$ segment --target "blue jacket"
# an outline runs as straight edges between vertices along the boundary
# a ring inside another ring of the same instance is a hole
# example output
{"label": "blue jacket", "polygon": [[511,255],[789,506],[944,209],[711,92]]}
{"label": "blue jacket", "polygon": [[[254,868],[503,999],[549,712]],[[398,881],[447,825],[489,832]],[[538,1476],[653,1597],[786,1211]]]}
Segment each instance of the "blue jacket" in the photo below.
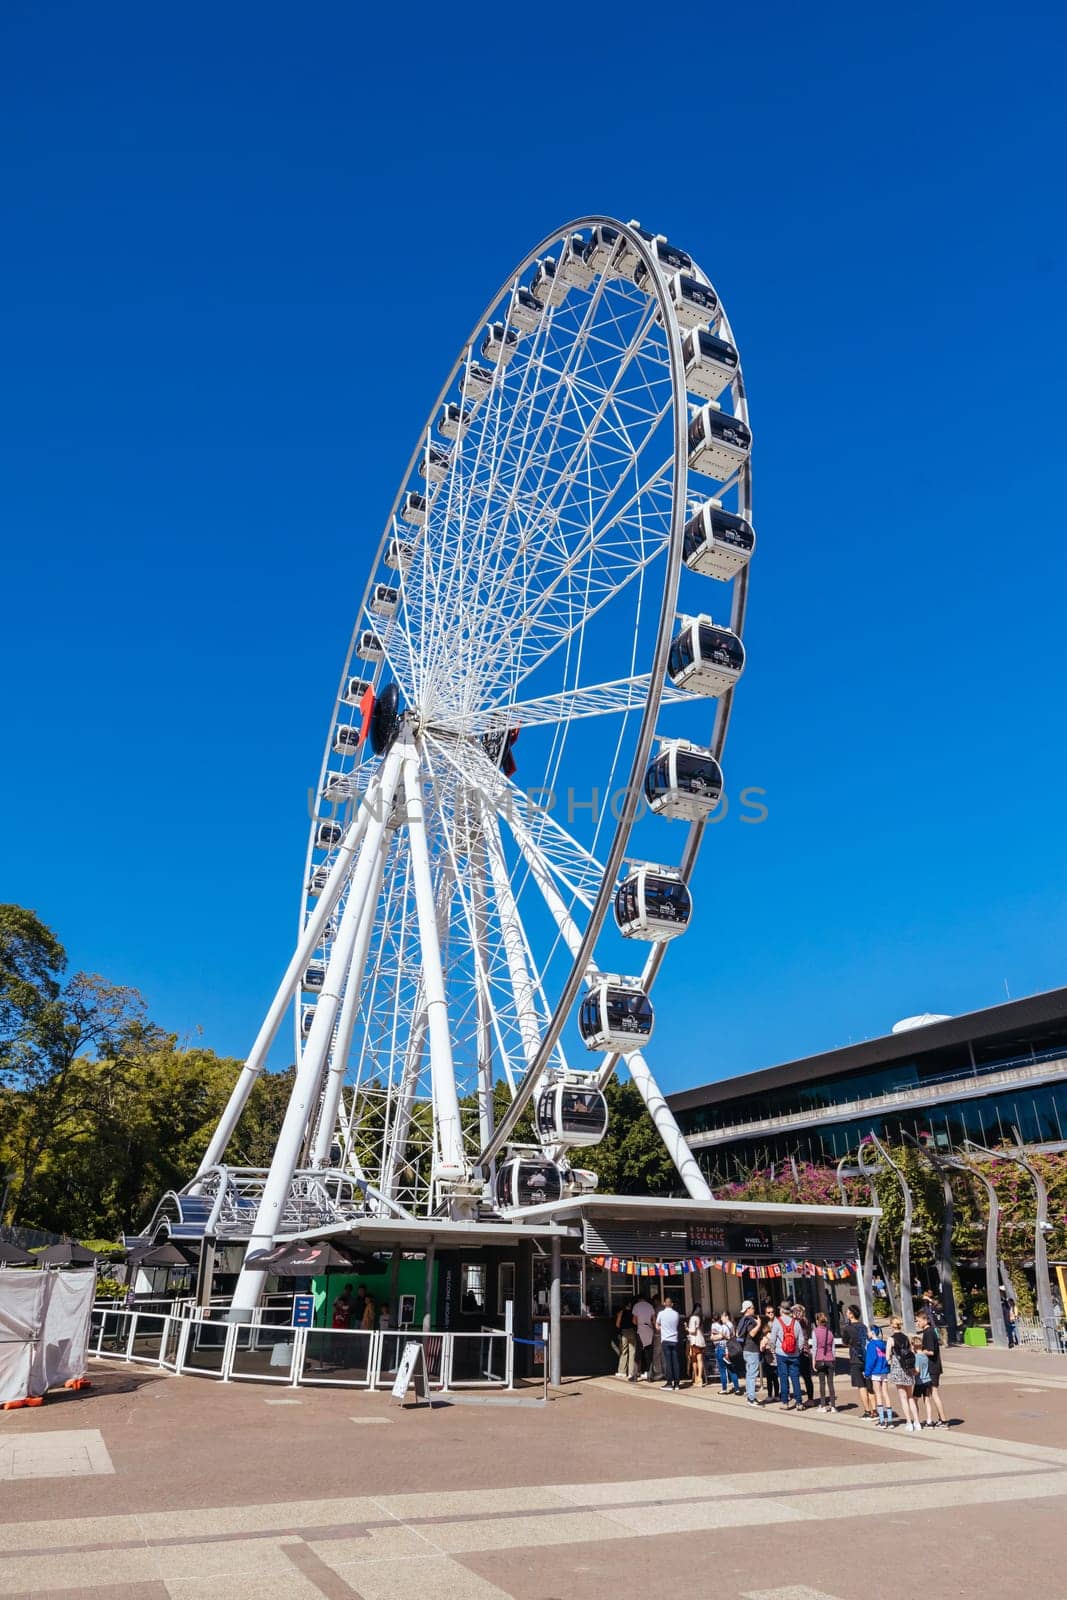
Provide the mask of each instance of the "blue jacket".
{"label": "blue jacket", "polygon": [[863,1374],[867,1377],[883,1377],[888,1376],[890,1370],[886,1355],[886,1344],[884,1339],[872,1337],[868,1340]]}

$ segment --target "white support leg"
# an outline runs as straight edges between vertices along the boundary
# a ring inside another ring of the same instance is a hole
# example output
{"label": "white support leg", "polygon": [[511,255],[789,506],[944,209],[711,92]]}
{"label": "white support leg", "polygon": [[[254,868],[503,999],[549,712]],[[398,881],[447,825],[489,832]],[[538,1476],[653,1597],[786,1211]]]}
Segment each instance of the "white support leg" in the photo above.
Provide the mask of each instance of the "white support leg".
{"label": "white support leg", "polygon": [[[691,1198],[710,1201],[714,1197],[672,1113],[654,1079],[643,1055],[639,1051],[625,1056],[626,1066]],[[581,944],[581,935],[554,885],[546,862],[526,829],[520,824],[512,824],[516,841],[572,954],[576,954]],[[589,976],[595,975],[595,969],[590,967]]]}
{"label": "white support leg", "polygon": [[462,1180],[468,1176],[455,1075],[425,821],[420,757],[409,737],[397,744],[403,753],[403,779],[426,997],[427,1026],[429,1032],[436,1163],[434,1179],[448,1181]]}
{"label": "white support leg", "polygon": [[265,1276],[261,1269],[247,1265],[247,1255],[273,1245],[313,1108],[319,1094],[323,1066],[330,1043],[346,972],[349,968],[361,913],[377,865],[382,838],[389,820],[400,774],[402,750],[396,745],[384,763],[376,812],[368,823],[359,858],[351,878],[348,901],[331,955],[311,1030],[285,1114],[233,1300],[231,1314],[234,1320],[248,1320],[260,1297]]}
{"label": "white support leg", "polygon": [[495,817],[486,810],[483,828],[486,852],[515,1005],[524,1055],[528,1067],[536,1056],[541,1042],[541,1023],[534,1000],[534,985],[526,960],[525,943]]}
{"label": "white support leg", "polygon": [[396,1202],[398,1185],[398,1175],[403,1162],[409,1134],[412,1110],[426,1036],[426,1014],[424,1009],[417,1009],[406,1048],[404,1066],[387,1147],[380,1187],[386,1198]]}
{"label": "white support leg", "polygon": [[479,1144],[483,1148],[492,1137],[494,1121],[492,1028],[491,1023],[491,996],[489,991],[488,916],[485,851],[482,842],[475,839],[470,850],[472,887],[477,996],[477,1031]]}
{"label": "white support leg", "polygon": [[367,893],[359,910],[359,920],[351,961],[344,983],[344,993],[336,1035],[333,1041],[311,1157],[311,1166],[328,1167],[330,1150],[334,1137],[341,1094],[377,910],[389,840],[389,832],[383,831]]}
{"label": "white support leg", "polygon": [[369,815],[377,803],[377,784],[372,780],[364,800],[340,845],[325,886],[307,923],[214,1133],[197,1173],[198,1177],[221,1162],[253,1086],[262,1069],[281,1023],[313,952],[321,940],[326,924],[342,892],[366,829]]}

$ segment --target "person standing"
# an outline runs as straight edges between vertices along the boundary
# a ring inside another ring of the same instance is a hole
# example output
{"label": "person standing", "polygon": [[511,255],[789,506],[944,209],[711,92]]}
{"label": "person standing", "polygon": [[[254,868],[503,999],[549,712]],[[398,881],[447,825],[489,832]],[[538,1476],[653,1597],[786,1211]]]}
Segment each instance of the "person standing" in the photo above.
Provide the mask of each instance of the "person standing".
{"label": "person standing", "polygon": [[699,1385],[703,1387],[706,1382],[704,1371],[704,1354],[706,1343],[703,1327],[702,1307],[698,1303],[694,1305],[687,1324],[690,1378],[694,1386]]}
{"label": "person standing", "polygon": [[656,1321],[656,1328],[659,1335],[665,1381],[662,1386],[665,1390],[678,1391],[680,1387],[681,1370],[680,1347],[681,1318],[673,1306],[671,1296],[664,1296]]}
{"label": "person standing", "polygon": [[1005,1320],[1009,1349],[1018,1347],[1019,1343],[1018,1330],[1018,1313],[1015,1299],[1008,1298]]}
{"label": "person standing", "polygon": [[787,1410],[792,1409],[794,1402],[798,1409],[802,1408],[802,1401],[800,1381],[800,1358],[804,1345],[804,1333],[802,1325],[793,1313],[793,1309],[788,1302],[783,1302],[771,1328],[772,1348],[779,1376],[781,1404]]}
{"label": "person standing", "polygon": [[812,1360],[812,1337],[811,1328],[806,1308],[801,1303],[793,1303],[792,1314],[800,1324],[803,1332],[803,1344],[800,1353],[799,1366],[800,1376],[804,1386],[807,1406],[814,1406],[814,1382]]}
{"label": "person standing", "polygon": [[763,1380],[768,1401],[776,1401],[779,1397],[779,1377],[771,1337],[771,1325],[773,1321],[773,1309],[761,1325],[762,1333],[760,1345]]}
{"label": "person standing", "polygon": [[640,1369],[638,1376],[638,1381],[649,1381],[649,1373],[652,1357],[655,1326],[655,1315],[651,1303],[642,1291],[634,1301],[632,1307],[632,1312],[637,1335],[639,1350]]}
{"label": "person standing", "polygon": [[948,1426],[940,1391],[942,1368],[941,1346],[939,1334],[926,1313],[919,1313],[916,1319],[917,1326],[922,1348],[928,1359],[929,1376],[926,1380],[927,1386],[926,1402],[928,1414],[931,1401],[936,1409],[938,1420],[931,1425],[936,1428]]}
{"label": "person standing", "polygon": [[865,1374],[871,1380],[878,1421],[876,1426],[883,1429],[892,1426],[893,1416],[888,1384],[890,1368],[886,1355],[886,1343],[877,1328],[873,1328],[867,1343],[865,1359]]}
{"label": "person standing", "polygon": [[742,1305],[735,1336],[741,1343],[744,1366],[746,1400],[751,1407],[758,1404],[756,1391],[760,1367],[761,1322],[755,1313],[755,1308],[752,1300],[745,1300]]}
{"label": "person standing", "polygon": [[639,1363],[638,1338],[633,1315],[633,1300],[628,1300],[618,1311],[615,1324],[619,1348],[619,1354],[616,1376],[631,1382],[636,1381]]}
{"label": "person standing", "polygon": [[711,1327],[711,1334],[722,1393],[726,1395],[729,1381],[735,1394],[740,1394],[738,1375],[729,1362],[728,1345],[734,1334],[733,1324],[727,1312],[724,1311],[714,1318]]}
{"label": "person standing", "polygon": [[904,1416],[906,1432],[920,1432],[918,1410],[913,1394],[916,1377],[916,1361],[910,1338],[904,1333],[902,1319],[894,1316],[891,1320],[891,1335],[886,1348],[889,1370],[889,1379],[896,1388],[901,1411]]}
{"label": "person standing", "polygon": [[869,1332],[862,1320],[858,1309],[854,1306],[849,1306],[842,1332],[848,1355],[851,1387],[859,1394],[864,1419],[870,1419],[875,1415],[872,1382],[865,1374],[864,1366]]}
{"label": "person standing", "polygon": [[837,1407],[834,1383],[836,1354],[834,1336],[826,1314],[821,1312],[816,1315],[813,1339],[813,1361],[819,1384],[819,1409],[829,1413],[836,1413]]}

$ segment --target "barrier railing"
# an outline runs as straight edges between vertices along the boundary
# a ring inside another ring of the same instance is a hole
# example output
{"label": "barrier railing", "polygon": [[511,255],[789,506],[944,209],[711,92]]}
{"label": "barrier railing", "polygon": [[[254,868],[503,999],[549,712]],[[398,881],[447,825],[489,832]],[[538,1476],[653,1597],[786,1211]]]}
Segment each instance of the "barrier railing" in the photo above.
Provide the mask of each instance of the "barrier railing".
{"label": "barrier railing", "polygon": [[97,1305],[92,1315],[89,1355],[154,1366],[182,1375],[199,1376],[224,1381],[247,1381],[294,1386],[329,1386],[375,1390],[392,1388],[405,1343],[421,1343],[430,1387],[440,1391],[472,1387],[514,1387],[514,1342],[510,1331],[484,1327],[480,1332],[430,1332],[407,1330],[296,1329],[257,1317],[241,1324],[226,1321],[219,1308],[200,1308],[197,1314],[178,1315]]}

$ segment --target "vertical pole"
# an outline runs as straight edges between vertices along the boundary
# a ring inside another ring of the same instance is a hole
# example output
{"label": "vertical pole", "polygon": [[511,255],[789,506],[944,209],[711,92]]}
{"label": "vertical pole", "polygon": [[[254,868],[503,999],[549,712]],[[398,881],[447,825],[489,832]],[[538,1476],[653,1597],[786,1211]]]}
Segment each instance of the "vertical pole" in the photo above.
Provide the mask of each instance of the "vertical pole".
{"label": "vertical pole", "polygon": [[323,890],[308,921],[206,1151],[198,1171],[197,1177],[220,1163],[254,1084],[261,1071],[285,1013],[316,945],[320,942],[325,925],[337,902],[350,872],[378,794],[376,783],[372,780],[360,809],[338,848],[337,855]]}
{"label": "vertical pole", "polygon": [[424,1308],[422,1324],[423,1332],[431,1332],[433,1325],[434,1303],[434,1270],[435,1248],[432,1242],[427,1245],[425,1255],[424,1288]]}
{"label": "vertical pole", "polygon": [[1058,1350],[1059,1344],[1050,1285],[1046,1237],[1049,1230],[1047,1189],[1041,1174],[1025,1155],[1020,1129],[1016,1126],[1013,1130],[1018,1148],[1012,1159],[1026,1171],[1034,1185],[1036,1205],[1035,1217],[1034,1267],[1038,1312],[1042,1324],[1047,1351],[1054,1352]]}
{"label": "vertical pole", "polygon": [[375,816],[369,823],[352,880],[338,938],[332,950],[313,1025],[297,1073],[255,1219],[244,1262],[233,1297],[230,1316],[236,1321],[248,1321],[261,1296],[265,1275],[262,1268],[248,1265],[247,1255],[273,1245],[314,1104],[318,1098],[322,1069],[332,1033],[344,975],[348,969],[362,907],[376,866],[381,839],[390,817],[402,759],[401,749],[395,745],[384,762]]}
{"label": "vertical pole", "polygon": [[870,1304],[867,1287],[865,1280],[865,1272],[863,1262],[857,1254],[856,1262],[857,1286],[859,1298],[861,1319],[866,1327],[870,1328]]}
{"label": "vertical pole", "polygon": [[494,1120],[493,1081],[493,1060],[490,1011],[486,880],[484,844],[476,838],[471,844],[470,857],[472,876],[473,916],[477,954],[475,980],[477,988],[477,1032],[479,1148],[486,1146],[492,1137]]}
{"label": "vertical pole", "polygon": [[406,731],[394,748],[402,754],[404,790],[426,997],[426,1013],[430,1044],[431,1078],[435,1131],[436,1177],[448,1181],[462,1180],[467,1174],[453,1059],[444,978],[438,934],[432,877],[425,827],[424,803],[421,786],[419,754]]}
{"label": "vertical pole", "polygon": [[549,1335],[550,1379],[552,1386],[558,1388],[562,1380],[561,1324],[561,1237],[556,1233],[551,1241],[550,1329]]}
{"label": "vertical pole", "polygon": [[702,1201],[714,1200],[714,1196],[671,1110],[653,1077],[643,1053],[636,1051],[625,1056],[626,1067],[679,1174],[690,1198]]}

